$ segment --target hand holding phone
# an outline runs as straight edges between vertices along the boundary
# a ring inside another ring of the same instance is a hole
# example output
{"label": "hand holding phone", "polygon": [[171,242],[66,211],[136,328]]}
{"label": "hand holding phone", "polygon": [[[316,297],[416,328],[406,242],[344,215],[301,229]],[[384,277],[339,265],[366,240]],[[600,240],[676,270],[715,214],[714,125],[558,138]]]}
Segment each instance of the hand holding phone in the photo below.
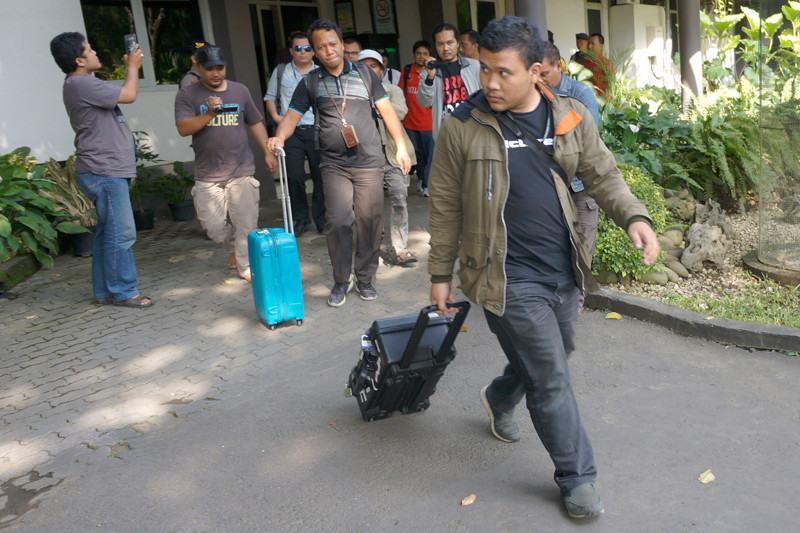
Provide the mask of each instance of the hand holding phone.
{"label": "hand holding phone", "polygon": [[128,55],[138,43],[138,38],[137,40],[136,34],[132,33],[133,34],[126,34],[124,37],[124,42],[125,50]]}

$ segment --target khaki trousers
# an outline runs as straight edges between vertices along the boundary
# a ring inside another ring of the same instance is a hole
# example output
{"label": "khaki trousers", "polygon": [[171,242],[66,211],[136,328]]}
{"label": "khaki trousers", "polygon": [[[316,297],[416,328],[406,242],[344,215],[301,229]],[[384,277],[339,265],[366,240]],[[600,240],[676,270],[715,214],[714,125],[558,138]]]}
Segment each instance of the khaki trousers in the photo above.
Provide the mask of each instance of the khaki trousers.
{"label": "khaki trousers", "polygon": [[252,176],[245,176],[217,182],[196,181],[192,191],[192,195],[198,218],[207,234],[213,241],[224,246],[227,251],[235,253],[238,273],[242,278],[249,274],[249,261],[247,245],[247,237],[249,232],[257,229],[259,202],[259,182]]}

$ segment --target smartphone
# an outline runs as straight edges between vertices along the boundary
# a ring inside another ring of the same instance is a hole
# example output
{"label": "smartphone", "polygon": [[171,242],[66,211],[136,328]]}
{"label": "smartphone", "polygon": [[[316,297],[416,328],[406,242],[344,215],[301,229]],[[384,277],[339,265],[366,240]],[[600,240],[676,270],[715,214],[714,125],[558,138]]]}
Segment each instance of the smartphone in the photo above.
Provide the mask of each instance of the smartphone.
{"label": "smartphone", "polygon": [[126,34],[124,37],[124,42],[126,53],[130,53],[133,50],[134,46],[138,44],[138,42],[136,34]]}

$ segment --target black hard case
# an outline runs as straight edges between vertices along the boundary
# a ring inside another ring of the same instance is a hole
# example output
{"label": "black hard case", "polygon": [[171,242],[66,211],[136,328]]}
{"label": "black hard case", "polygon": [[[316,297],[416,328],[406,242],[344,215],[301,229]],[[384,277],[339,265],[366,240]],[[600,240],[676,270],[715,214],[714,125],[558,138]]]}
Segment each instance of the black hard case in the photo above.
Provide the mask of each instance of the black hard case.
{"label": "black hard case", "polygon": [[437,383],[456,354],[453,344],[471,305],[464,301],[449,305],[459,309],[454,318],[435,313],[436,306],[425,307],[419,314],[375,320],[362,339],[362,351],[360,359],[350,375],[345,393],[356,397],[362,416],[366,422],[390,417],[395,410],[405,414],[426,410],[430,404],[429,398],[435,392]]}

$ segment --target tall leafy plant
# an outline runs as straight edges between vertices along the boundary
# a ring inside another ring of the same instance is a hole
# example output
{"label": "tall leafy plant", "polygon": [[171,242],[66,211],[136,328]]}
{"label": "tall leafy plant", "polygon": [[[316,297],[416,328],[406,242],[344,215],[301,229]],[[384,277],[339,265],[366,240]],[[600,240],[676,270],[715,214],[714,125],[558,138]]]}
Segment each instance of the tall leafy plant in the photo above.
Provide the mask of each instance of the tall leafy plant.
{"label": "tall leafy plant", "polygon": [[55,193],[55,185],[44,176],[46,170],[44,166],[37,165],[34,157],[30,156],[30,148],[22,147],[0,157],[0,262],[5,261],[14,255],[28,251],[45,267],[53,266],[53,254],[57,253],[58,248],[57,244],[58,232],[67,233],[79,233],[88,232],[86,228],[72,222],[60,207],[44,193]]}

